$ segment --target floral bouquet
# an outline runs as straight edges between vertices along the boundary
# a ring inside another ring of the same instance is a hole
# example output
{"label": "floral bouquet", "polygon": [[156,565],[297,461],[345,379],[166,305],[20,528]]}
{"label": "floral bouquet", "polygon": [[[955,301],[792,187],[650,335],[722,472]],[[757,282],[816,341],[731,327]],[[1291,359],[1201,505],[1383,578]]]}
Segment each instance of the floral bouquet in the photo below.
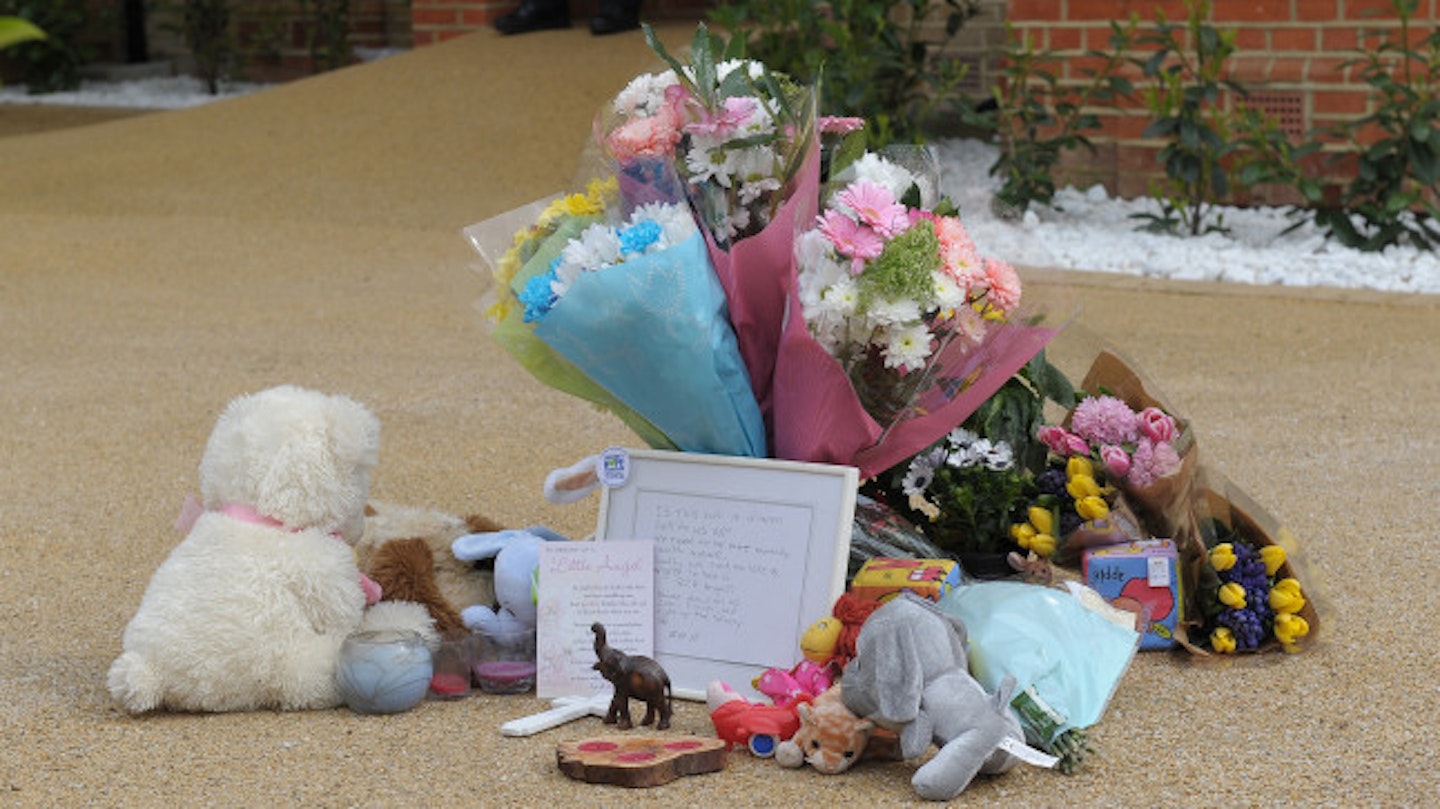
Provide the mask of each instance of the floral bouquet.
{"label": "floral bouquet", "polygon": [[[518,230],[511,247],[493,264],[501,297],[488,313],[496,324],[495,337],[540,381],[613,410],[651,446],[699,452],[761,457],[766,454],[763,424],[727,318],[724,297],[710,265],[703,240],[686,205],[654,202],[634,207],[622,221],[612,222],[619,204],[613,182],[595,186],[588,195],[564,198],[543,209],[535,224]],[[468,231],[483,255],[486,234],[497,227],[481,225]]]}
{"label": "floral bouquet", "polygon": [[727,45],[701,25],[693,39],[688,65],[670,55],[646,25],[647,43],[672,69],[632,80],[597,121],[596,140],[615,165],[627,197],[638,199],[688,200],[700,225],[714,270],[726,295],[730,318],[758,402],[769,426],[774,363],[793,273],[792,246],[796,222],[809,220],[816,212],[819,168],[813,89],[767,70],[763,64],[738,58],[742,37]]}
{"label": "floral bouquet", "polygon": [[1041,484],[1050,498],[1045,505],[1055,508],[1068,552],[1088,546],[1124,541],[1141,533],[1172,539],[1183,545],[1194,540],[1192,504],[1199,457],[1192,430],[1160,405],[1146,389],[1139,376],[1113,352],[1099,352],[1081,386],[1087,393],[1058,425],[1046,425],[1036,433],[1063,469],[1063,473],[1053,473]]}
{"label": "floral bouquet", "polygon": [[839,171],[851,178],[827,200],[824,212],[794,240],[798,279],[789,303],[775,375],[774,446],[779,457],[856,465],[867,478],[919,452],[961,423],[1045,346],[1058,330],[1024,324],[1018,314],[1022,286],[1013,269],[1003,262],[982,258],[950,205],[942,203],[932,211],[901,200],[918,200],[919,179],[898,164],[878,155],[867,155]]}
{"label": "floral bouquet", "polygon": [[1312,596],[1301,583],[1301,566],[1294,538],[1240,492],[1210,471],[1203,496],[1198,500],[1196,509],[1206,551],[1191,563],[1186,583],[1189,587],[1186,644],[1192,651],[1230,654],[1267,651],[1278,647],[1289,653],[1299,651],[1319,631],[1320,621]]}

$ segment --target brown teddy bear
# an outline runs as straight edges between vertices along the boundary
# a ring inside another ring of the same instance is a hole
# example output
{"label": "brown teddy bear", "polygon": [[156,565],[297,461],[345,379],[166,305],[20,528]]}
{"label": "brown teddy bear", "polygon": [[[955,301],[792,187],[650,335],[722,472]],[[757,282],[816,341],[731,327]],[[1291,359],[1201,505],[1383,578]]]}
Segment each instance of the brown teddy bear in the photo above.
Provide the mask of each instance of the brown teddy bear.
{"label": "brown teddy bear", "polygon": [[436,622],[436,629],[442,633],[465,629],[459,611],[474,605],[495,606],[493,564],[463,562],[452,553],[452,541],[465,534],[500,531],[504,528],[488,518],[478,515],[460,517],[440,511],[373,502],[367,508],[363,535],[355,546],[357,566],[381,586],[382,601],[397,600],[416,602],[425,605]]}

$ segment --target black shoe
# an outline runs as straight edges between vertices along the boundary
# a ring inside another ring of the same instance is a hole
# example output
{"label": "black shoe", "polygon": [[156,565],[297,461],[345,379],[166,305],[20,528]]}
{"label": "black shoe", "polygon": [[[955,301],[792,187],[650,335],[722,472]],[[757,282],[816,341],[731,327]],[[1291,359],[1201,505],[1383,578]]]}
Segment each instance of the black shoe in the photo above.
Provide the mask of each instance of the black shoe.
{"label": "black shoe", "polygon": [[499,32],[506,35],[523,33],[535,31],[567,28],[571,25],[567,4],[563,2],[553,2],[545,3],[522,0],[520,6],[514,11],[495,20],[494,26]]}
{"label": "black shoe", "polygon": [[607,35],[637,29],[640,25],[639,16],[640,2],[601,2],[597,14],[590,19],[589,26],[593,35]]}

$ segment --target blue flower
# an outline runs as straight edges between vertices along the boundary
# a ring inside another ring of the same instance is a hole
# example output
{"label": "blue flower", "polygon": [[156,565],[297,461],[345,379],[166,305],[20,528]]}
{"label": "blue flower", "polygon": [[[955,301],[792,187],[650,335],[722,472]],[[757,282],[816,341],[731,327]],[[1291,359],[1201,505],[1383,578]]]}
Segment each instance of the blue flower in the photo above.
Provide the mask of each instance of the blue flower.
{"label": "blue flower", "polygon": [[642,253],[659,239],[663,232],[662,227],[656,222],[652,220],[644,220],[618,232],[622,254],[635,254]]}
{"label": "blue flower", "polygon": [[553,290],[552,283],[557,280],[554,263],[546,272],[535,275],[526,282],[524,289],[517,295],[518,299],[525,307],[523,317],[524,322],[533,322],[544,317],[555,304],[557,297]]}

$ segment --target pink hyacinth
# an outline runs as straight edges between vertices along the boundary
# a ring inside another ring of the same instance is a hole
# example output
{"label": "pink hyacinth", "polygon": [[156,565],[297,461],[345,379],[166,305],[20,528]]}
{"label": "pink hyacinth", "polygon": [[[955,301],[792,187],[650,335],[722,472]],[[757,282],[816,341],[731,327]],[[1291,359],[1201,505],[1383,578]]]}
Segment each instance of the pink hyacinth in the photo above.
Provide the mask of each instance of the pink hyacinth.
{"label": "pink hyacinth", "polygon": [[1071,422],[1071,428],[1077,435],[1094,444],[1117,444],[1134,443],[1140,436],[1136,413],[1123,401],[1113,396],[1103,395],[1085,398],[1075,407]]}
{"label": "pink hyacinth", "polygon": [[1181,458],[1170,443],[1157,443],[1147,438],[1143,438],[1138,442],[1132,457],[1132,466],[1127,480],[1132,485],[1138,487],[1148,486],[1160,479],[1176,473],[1181,466]]}

